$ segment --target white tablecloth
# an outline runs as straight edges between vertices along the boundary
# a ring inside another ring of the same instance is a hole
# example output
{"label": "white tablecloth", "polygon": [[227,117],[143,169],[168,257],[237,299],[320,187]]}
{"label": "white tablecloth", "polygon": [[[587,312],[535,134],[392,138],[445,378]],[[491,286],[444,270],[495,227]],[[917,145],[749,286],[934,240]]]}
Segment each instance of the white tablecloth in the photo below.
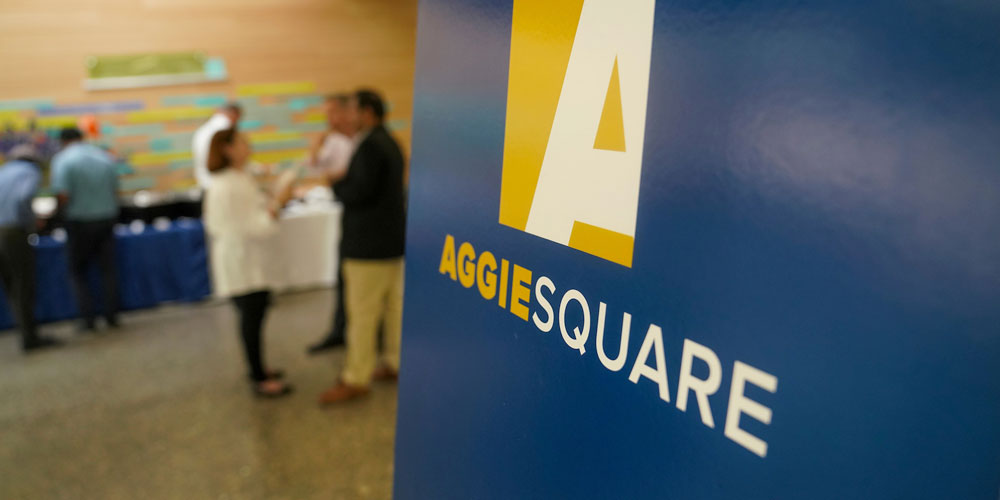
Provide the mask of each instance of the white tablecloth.
{"label": "white tablecloth", "polygon": [[272,248],[270,253],[273,257],[271,273],[273,280],[273,290],[277,292],[334,286],[337,279],[337,268],[339,260],[339,242],[341,235],[341,223],[342,207],[336,203],[319,203],[311,205],[290,207],[283,212],[279,222],[280,231],[271,241]]}

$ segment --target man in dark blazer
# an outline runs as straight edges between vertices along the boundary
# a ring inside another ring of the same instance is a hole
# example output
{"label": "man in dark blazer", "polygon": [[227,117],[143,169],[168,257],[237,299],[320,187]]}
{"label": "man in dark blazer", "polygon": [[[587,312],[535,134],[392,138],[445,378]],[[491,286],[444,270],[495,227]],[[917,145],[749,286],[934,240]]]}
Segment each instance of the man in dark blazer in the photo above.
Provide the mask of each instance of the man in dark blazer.
{"label": "man in dark blazer", "polygon": [[[320,398],[321,403],[334,403],[357,398],[366,394],[373,379],[395,380],[398,375],[402,314],[405,234],[404,160],[400,147],[384,126],[385,109],[383,99],[374,91],[362,90],[355,93],[350,110],[360,127],[360,142],[345,174],[333,183],[334,193],[344,206],[341,253],[347,315],[347,349],[346,364],[336,385],[323,393]],[[383,353],[379,361],[376,346],[376,332],[380,322],[384,328]]]}

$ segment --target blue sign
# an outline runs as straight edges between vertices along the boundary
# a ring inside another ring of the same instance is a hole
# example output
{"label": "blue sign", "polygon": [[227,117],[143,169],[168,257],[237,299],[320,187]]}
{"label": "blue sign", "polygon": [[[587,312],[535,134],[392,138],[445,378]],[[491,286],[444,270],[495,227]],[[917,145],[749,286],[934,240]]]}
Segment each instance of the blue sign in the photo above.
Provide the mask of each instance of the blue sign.
{"label": "blue sign", "polygon": [[939,3],[814,1],[789,3],[615,0],[503,1],[424,0],[420,6],[411,172],[403,346],[395,473],[396,498],[831,499],[859,498],[996,499],[1000,493],[1000,46],[1000,5],[992,2]]}

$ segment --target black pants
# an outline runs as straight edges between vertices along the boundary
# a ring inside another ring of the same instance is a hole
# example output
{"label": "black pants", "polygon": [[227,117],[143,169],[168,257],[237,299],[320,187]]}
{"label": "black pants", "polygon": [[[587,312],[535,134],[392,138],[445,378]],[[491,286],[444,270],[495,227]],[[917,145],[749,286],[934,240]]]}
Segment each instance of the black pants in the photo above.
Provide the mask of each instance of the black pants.
{"label": "black pants", "polygon": [[345,340],[346,316],[346,311],[344,303],[344,282],[342,272],[342,266],[338,265],[338,271],[335,301],[331,329],[328,335],[327,342],[338,342]]}
{"label": "black pants", "polygon": [[267,379],[267,374],[262,360],[263,354],[262,330],[270,300],[270,291],[259,291],[249,294],[233,297],[233,302],[239,314],[240,331],[243,343],[245,356],[250,370],[249,376],[251,380],[259,382]]}
{"label": "black pants", "polygon": [[97,264],[100,270],[104,298],[102,310],[109,323],[117,323],[117,316],[119,305],[118,284],[115,260],[114,219],[90,222],[69,221],[66,226],[68,238],[67,246],[71,276],[81,315],[87,327],[93,327],[95,320],[94,302],[88,283],[88,273],[92,265]]}
{"label": "black pants", "polygon": [[8,295],[13,314],[22,332],[22,342],[26,345],[36,338],[36,323],[34,314],[36,286],[35,267],[35,256],[34,251],[27,241],[28,233],[23,228],[0,228],[0,282]]}

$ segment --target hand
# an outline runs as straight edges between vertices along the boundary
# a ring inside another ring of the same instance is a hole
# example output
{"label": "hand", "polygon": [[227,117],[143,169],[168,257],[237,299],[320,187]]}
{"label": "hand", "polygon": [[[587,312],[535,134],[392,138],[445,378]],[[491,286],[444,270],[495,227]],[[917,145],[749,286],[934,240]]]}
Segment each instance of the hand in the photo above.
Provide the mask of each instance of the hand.
{"label": "hand", "polygon": [[328,184],[332,185],[333,184],[338,182],[343,179],[347,175],[348,169],[344,169],[336,170],[324,170],[323,174]]}
{"label": "hand", "polygon": [[314,151],[320,149],[325,141],[330,132],[325,131],[317,135],[317,136],[313,141],[312,148]]}
{"label": "hand", "polygon": [[311,145],[309,159],[310,157],[310,166],[317,167],[319,162],[318,156],[324,142],[329,134],[329,132],[323,132],[316,137]]}
{"label": "hand", "polygon": [[276,182],[275,187],[275,191],[273,201],[279,208],[284,206],[288,201],[292,199],[293,191],[297,177],[297,172],[294,170],[285,170],[280,176]]}

